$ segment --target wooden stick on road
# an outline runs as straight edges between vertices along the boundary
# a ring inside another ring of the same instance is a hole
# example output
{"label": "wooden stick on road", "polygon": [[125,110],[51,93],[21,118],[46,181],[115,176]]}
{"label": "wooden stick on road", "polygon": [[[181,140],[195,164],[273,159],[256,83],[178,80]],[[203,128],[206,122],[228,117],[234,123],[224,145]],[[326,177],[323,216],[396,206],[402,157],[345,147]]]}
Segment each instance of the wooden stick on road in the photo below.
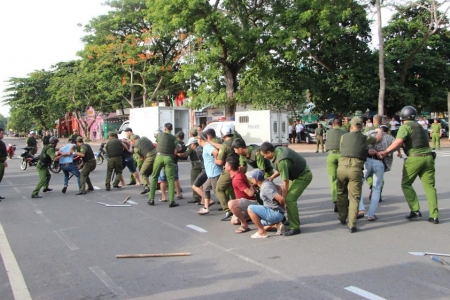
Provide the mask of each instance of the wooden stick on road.
{"label": "wooden stick on road", "polygon": [[190,256],[190,253],[159,253],[155,254],[126,254],[116,255],[116,258],[136,258],[155,257],[162,257],[181,256]]}

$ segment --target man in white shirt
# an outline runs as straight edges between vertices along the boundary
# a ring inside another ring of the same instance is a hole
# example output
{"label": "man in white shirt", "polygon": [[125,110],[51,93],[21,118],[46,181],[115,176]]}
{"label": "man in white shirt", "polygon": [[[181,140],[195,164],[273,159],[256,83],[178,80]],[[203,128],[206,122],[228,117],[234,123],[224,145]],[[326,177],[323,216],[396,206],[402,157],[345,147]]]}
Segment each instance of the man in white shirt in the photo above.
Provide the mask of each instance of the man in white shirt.
{"label": "man in white shirt", "polygon": [[425,131],[426,130],[428,129],[427,121],[426,121],[421,117],[419,117],[418,122],[422,127]]}
{"label": "man in white shirt", "polygon": [[396,137],[397,131],[398,131],[399,123],[395,118],[396,117],[392,117],[391,121],[389,122],[391,127],[390,129],[391,131],[391,135],[394,137]]}
{"label": "man in white shirt", "polygon": [[289,123],[288,127],[289,143],[291,143],[295,142],[295,137],[294,139],[292,132],[293,134],[293,125],[292,127],[291,123]]}
{"label": "man in white shirt", "polygon": [[303,128],[302,121],[298,121],[297,126],[296,124],[296,129],[297,143],[301,143],[302,138],[302,134]]}

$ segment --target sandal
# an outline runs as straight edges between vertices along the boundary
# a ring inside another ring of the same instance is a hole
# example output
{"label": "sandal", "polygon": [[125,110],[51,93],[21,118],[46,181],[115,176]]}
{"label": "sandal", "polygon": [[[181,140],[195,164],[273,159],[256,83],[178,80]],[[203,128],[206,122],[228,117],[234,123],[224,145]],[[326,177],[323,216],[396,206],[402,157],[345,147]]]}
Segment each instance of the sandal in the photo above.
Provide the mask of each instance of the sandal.
{"label": "sandal", "polygon": [[375,215],[372,217],[368,217],[367,220],[370,221],[376,221],[377,220],[377,216]]}
{"label": "sandal", "polygon": [[250,231],[250,228],[249,227],[243,228],[244,227],[240,227],[234,232],[238,234],[244,233]]}
{"label": "sandal", "polygon": [[177,196],[177,199],[183,199],[183,196],[180,194],[181,195]]}
{"label": "sandal", "polygon": [[255,233],[252,235],[251,234],[251,238],[256,238],[254,239],[259,238],[266,238],[269,236],[267,235],[261,235],[257,232]]}
{"label": "sandal", "polygon": [[167,202],[167,199],[159,199],[159,202]]}

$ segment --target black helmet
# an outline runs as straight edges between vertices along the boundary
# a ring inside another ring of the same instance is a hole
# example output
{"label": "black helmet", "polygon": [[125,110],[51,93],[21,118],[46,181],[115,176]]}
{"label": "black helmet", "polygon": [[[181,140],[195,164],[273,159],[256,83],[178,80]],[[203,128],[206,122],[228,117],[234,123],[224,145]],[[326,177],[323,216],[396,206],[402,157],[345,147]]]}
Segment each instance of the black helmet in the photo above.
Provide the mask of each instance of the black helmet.
{"label": "black helmet", "polygon": [[51,137],[49,140],[50,145],[51,144],[55,144],[59,142],[58,138],[54,137]]}
{"label": "black helmet", "polygon": [[416,114],[417,116],[417,111],[414,107],[410,106],[407,106],[403,107],[400,113],[400,120],[415,120]]}

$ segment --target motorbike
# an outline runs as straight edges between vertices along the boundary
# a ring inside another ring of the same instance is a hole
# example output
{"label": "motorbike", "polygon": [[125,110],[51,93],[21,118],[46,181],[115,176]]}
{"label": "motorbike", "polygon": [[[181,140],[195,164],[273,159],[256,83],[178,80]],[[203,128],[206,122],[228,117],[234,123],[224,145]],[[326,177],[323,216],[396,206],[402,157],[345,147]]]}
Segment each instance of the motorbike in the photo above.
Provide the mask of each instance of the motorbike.
{"label": "motorbike", "polygon": [[26,170],[28,166],[33,167],[31,166],[36,166],[39,160],[40,156],[41,155],[33,155],[29,152],[34,148],[32,147],[26,147],[22,149],[26,150],[21,154],[22,160],[20,167],[22,170]]}
{"label": "motorbike", "polygon": [[108,157],[106,151],[104,148],[105,147],[105,143],[101,143],[100,146],[99,150],[98,152],[94,152],[95,157],[97,165],[101,165],[106,158],[107,161]]}
{"label": "motorbike", "polygon": [[7,153],[9,158],[12,159],[15,153],[16,148],[16,144],[13,144],[9,143],[7,147]]}

